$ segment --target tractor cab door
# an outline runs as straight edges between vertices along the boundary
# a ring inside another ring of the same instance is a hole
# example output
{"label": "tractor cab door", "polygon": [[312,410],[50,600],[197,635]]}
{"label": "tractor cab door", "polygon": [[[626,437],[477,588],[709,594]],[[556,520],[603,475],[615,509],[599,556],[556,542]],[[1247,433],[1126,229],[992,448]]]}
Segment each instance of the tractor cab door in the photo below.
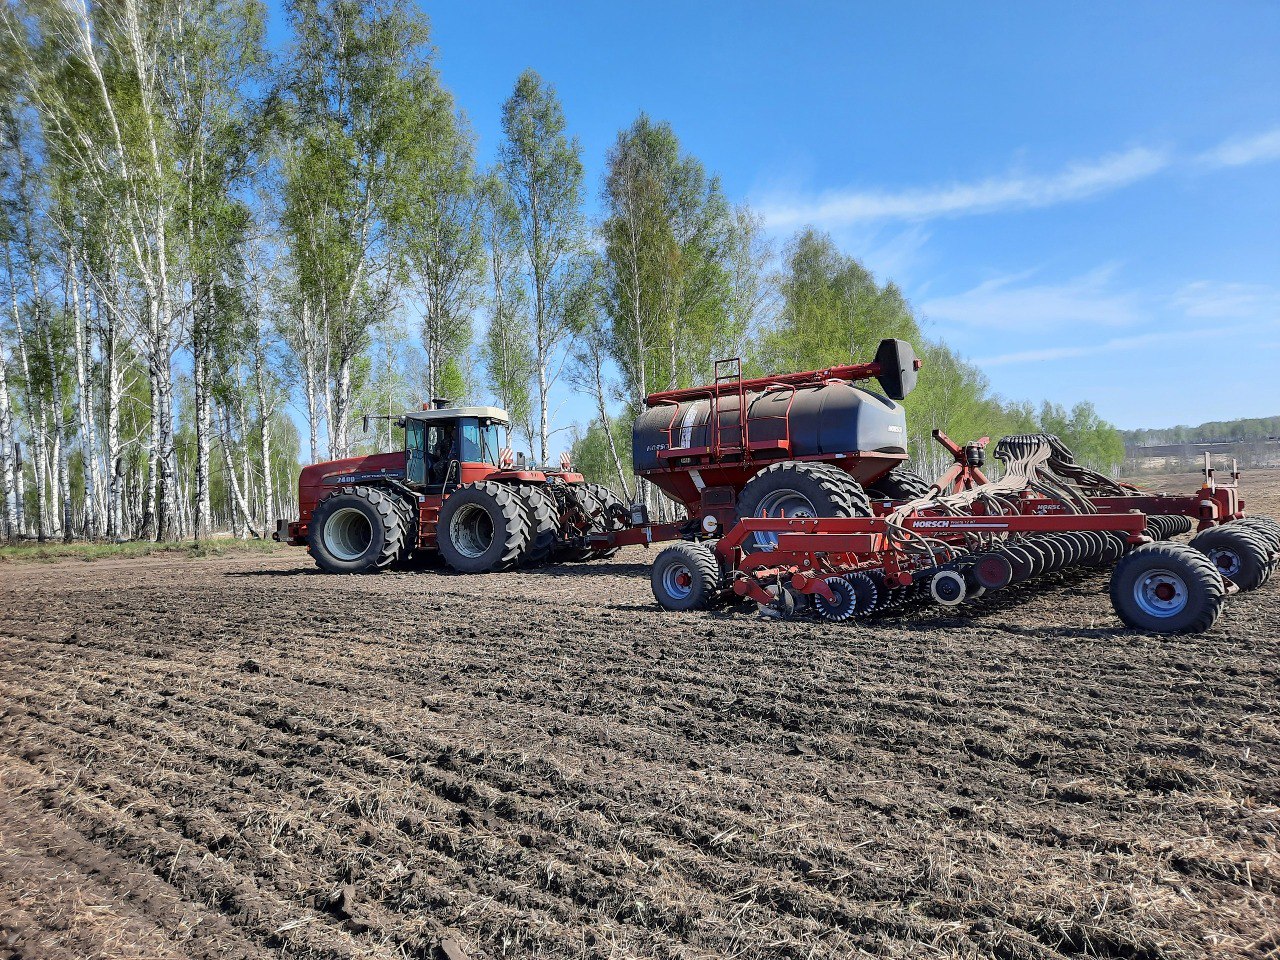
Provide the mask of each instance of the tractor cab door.
{"label": "tractor cab door", "polygon": [[417,487],[426,485],[426,468],[425,453],[426,433],[425,424],[420,420],[408,418],[405,421],[406,464],[406,484]]}
{"label": "tractor cab door", "polygon": [[440,495],[459,483],[458,425],[456,421],[439,421],[426,424],[424,443],[425,481],[426,493]]}
{"label": "tractor cab door", "polygon": [[454,420],[426,421],[411,417],[405,419],[406,465],[406,482],[416,488],[424,488],[426,493],[440,495],[459,483],[458,423]]}

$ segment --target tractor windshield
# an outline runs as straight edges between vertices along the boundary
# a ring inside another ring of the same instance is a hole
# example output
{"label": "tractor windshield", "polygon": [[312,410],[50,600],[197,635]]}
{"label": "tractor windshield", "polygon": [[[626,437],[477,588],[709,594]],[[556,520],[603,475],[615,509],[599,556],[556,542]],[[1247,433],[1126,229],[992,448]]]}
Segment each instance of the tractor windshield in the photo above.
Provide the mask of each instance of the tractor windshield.
{"label": "tractor windshield", "polygon": [[461,459],[465,462],[497,464],[500,445],[498,424],[489,422],[483,423],[473,419],[462,420],[461,433]]}

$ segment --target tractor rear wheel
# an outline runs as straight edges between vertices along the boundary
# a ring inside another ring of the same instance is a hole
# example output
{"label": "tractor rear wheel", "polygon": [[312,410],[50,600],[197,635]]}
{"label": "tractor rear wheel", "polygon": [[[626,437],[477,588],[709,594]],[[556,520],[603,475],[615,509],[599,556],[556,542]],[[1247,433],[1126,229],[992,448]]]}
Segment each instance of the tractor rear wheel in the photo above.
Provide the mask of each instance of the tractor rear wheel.
{"label": "tractor rear wheel", "polygon": [[[836,467],[820,463],[786,461],[771,465],[758,473],[745,484],[738,500],[739,516],[744,517],[805,518],[828,517],[871,517],[870,505],[862,488],[850,475]],[[747,553],[777,549],[777,533],[752,532],[743,541],[743,548]]]}
{"label": "tractor rear wheel", "polygon": [[1228,524],[1208,528],[1195,536],[1190,542],[1191,547],[1201,552],[1213,562],[1222,576],[1234,583],[1242,590],[1251,590],[1261,586],[1267,579],[1270,572],[1269,551],[1265,542],[1251,531],[1236,524]]}
{"label": "tractor rear wheel", "polygon": [[922,498],[928,495],[932,485],[925,479],[912,471],[897,467],[891,472],[867,485],[865,490],[872,499],[886,499],[896,501],[908,501]]}
{"label": "tractor rear wheel", "polygon": [[702,543],[680,542],[664,549],[656,557],[651,570],[651,582],[654,595],[660,606],[669,611],[688,611],[706,608],[717,598],[723,588],[723,577],[718,560],[710,547]]}
{"label": "tractor rear wheel", "polygon": [[528,546],[520,562],[524,566],[537,566],[550,562],[553,549],[558,543],[560,528],[560,511],[554,496],[540,484],[526,484],[519,487],[530,531]]}
{"label": "tractor rear wheel", "polygon": [[531,537],[530,524],[524,499],[519,488],[490,481],[482,481],[459,487],[447,496],[440,511],[437,529],[437,541],[440,552],[450,567],[463,573],[479,573],[509,569],[526,555]]}
{"label": "tractor rear wheel", "polygon": [[1227,594],[1226,587],[1216,565],[1203,554],[1187,545],[1172,543],[1152,543],[1135,548],[1119,561],[1111,578],[1110,594],[1114,608],[1122,621],[1130,628],[1159,633],[1198,633],[1209,629],[1218,618]]}
{"label": "tractor rear wheel", "polygon": [[356,486],[343,488],[322,499],[313,512],[308,527],[309,550],[319,568],[328,573],[368,573],[380,571],[399,559],[412,539],[407,505],[392,492],[372,487]]}

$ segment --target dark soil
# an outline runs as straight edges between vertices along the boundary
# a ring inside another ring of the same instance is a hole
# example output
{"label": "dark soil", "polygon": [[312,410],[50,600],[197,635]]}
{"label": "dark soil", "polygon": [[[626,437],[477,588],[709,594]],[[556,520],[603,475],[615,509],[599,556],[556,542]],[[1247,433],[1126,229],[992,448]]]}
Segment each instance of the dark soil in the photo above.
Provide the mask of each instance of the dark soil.
{"label": "dark soil", "polygon": [[[1106,574],[1075,571],[952,615],[930,609],[866,625],[764,622],[747,613],[664,614],[652,603],[645,550],[628,550],[609,562],[474,578],[421,570],[355,578],[316,574],[306,552],[5,565],[0,579],[0,958],[847,957],[851,955],[1140,958],[1280,956],[1280,581],[1230,599],[1220,623],[1204,636],[1164,637],[1122,631],[1106,596]],[[1280,516],[1280,470],[1245,476],[1255,507]]]}

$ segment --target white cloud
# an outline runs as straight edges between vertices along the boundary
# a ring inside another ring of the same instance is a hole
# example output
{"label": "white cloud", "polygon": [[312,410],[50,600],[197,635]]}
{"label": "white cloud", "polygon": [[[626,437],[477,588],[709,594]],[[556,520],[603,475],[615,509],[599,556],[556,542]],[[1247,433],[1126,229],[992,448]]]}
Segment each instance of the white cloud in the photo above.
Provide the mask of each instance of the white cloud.
{"label": "white cloud", "polygon": [[944,328],[949,325],[998,330],[1038,330],[1085,325],[1109,327],[1122,327],[1138,322],[1143,314],[1136,294],[1114,290],[1111,281],[1115,272],[1115,266],[1104,266],[1082,276],[1055,283],[1023,283],[1033,274],[1027,273],[997,278],[957,294],[931,298],[919,304],[919,309],[928,320]]}
{"label": "white cloud", "polygon": [[1072,165],[1053,175],[1010,174],[980,181],[896,192],[833,191],[812,199],[766,199],[758,206],[770,228],[782,228],[811,224],[828,227],[846,225],[861,221],[891,219],[920,220],[1043,206],[1082,199],[1147,178],[1167,167],[1170,159],[1162,152],[1145,148],[1135,148],[1126,152]]}
{"label": "white cloud", "polygon": [[1280,292],[1263,285],[1220,282],[1214,281],[1196,281],[1183,286],[1171,297],[1171,304],[1189,317],[1206,319],[1273,318],[1280,324]]}
{"label": "white cloud", "polygon": [[1138,147],[1091,160],[1076,162],[1055,173],[1033,174],[1015,171],[977,181],[897,190],[841,189],[809,197],[789,187],[762,194],[754,204],[772,229],[789,229],[808,224],[828,229],[860,223],[890,220],[922,221],[1011,210],[1036,208],[1082,200],[1137,183],[1175,167],[1222,169],[1280,160],[1280,127],[1254,136],[1229,139],[1193,158],[1150,147]]}
{"label": "white cloud", "polygon": [[1160,347],[1227,335],[1248,333],[1257,330],[1255,325],[1246,324],[1229,327],[1220,327],[1177,330],[1164,330],[1130,336],[1113,338],[1099,342],[1041,349],[1026,350],[979,358],[974,361],[979,366],[986,367],[1060,360],[1152,347]]}
{"label": "white cloud", "polygon": [[1202,165],[1213,167],[1234,167],[1280,160],[1280,127],[1251,137],[1233,138],[1202,154],[1197,159]]}

